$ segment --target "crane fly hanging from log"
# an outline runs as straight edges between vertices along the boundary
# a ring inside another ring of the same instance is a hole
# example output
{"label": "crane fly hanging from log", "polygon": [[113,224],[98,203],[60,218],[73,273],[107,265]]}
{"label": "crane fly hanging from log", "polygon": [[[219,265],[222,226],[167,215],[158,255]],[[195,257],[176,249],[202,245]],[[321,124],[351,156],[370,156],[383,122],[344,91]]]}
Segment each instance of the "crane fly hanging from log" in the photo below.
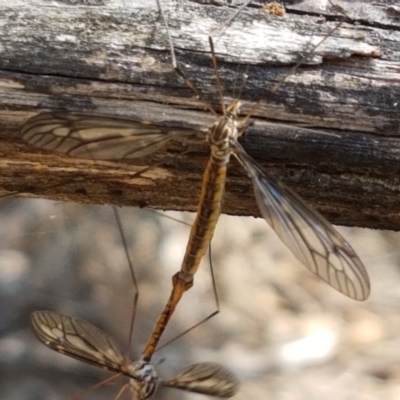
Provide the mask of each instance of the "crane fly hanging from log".
{"label": "crane fly hanging from log", "polygon": [[[300,262],[336,290],[355,300],[366,300],[370,291],[369,277],[362,263],[347,241],[339,234],[325,218],[311,207],[295,193],[266,171],[248,155],[237,140],[251,127],[250,118],[263,101],[258,102],[243,119],[239,120],[240,101],[234,100],[227,108],[223,100],[213,43],[210,36],[209,40],[221,104],[222,116],[217,113],[207,101],[204,105],[216,116],[216,121],[208,128],[206,140],[210,146],[211,154],[203,177],[202,188],[195,221],[193,225],[180,271],[173,276],[173,288],[168,302],[161,314],[144,352],[146,359],[150,359],[169,320],[184,292],[193,285],[193,278],[212,238],[221,209],[228,163],[232,154],[237,159],[251,179],[257,204],[263,217]],[[21,131],[22,138],[29,143],[41,148],[83,158],[116,160],[140,157],[153,153],[170,140],[200,134],[194,130],[167,127],[149,122],[82,113],[52,112],[37,115],[26,122]],[[172,41],[169,36],[174,69],[201,100],[201,95],[176,64]]]}
{"label": "crane fly hanging from log", "polygon": [[[223,398],[233,397],[239,389],[239,383],[236,377],[228,370],[218,363],[212,362],[202,362],[191,365],[183,369],[173,378],[169,380],[160,379],[153,365],[149,363],[144,355],[135,361],[131,361],[114,340],[111,336],[87,321],[64,315],[51,311],[37,311],[31,314],[31,324],[34,332],[38,339],[48,347],[58,352],[87,363],[116,373],[117,374],[91,388],[85,390],[82,394],[124,375],[130,378],[128,384],[123,385],[115,398],[118,399],[130,389],[135,400],[144,400],[150,398],[157,390],[158,386],[163,386]],[[128,349],[130,348],[139,294],[136,278],[125,240],[125,236],[121,236],[128,261],[135,291],[129,337]],[[114,206],[114,211],[117,221],[120,234],[124,235],[120,218]]]}

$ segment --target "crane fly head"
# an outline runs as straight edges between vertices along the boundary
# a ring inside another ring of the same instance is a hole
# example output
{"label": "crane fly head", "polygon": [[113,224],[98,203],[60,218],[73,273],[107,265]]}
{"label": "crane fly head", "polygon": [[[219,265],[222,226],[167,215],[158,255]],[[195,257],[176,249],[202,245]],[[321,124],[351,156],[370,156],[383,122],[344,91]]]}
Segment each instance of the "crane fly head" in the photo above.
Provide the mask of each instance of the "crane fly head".
{"label": "crane fly head", "polygon": [[210,145],[212,153],[217,159],[225,157],[226,153],[230,150],[232,141],[236,141],[237,137],[239,136],[237,119],[241,104],[239,100],[234,100],[226,109],[225,113],[213,123],[209,129],[207,137],[207,141]]}
{"label": "crane fly head", "polygon": [[144,400],[150,398],[155,392],[160,384],[160,380],[156,371],[154,367],[148,362],[141,359],[132,363],[131,363],[128,369],[130,378],[130,386],[134,394],[134,398],[138,400]]}

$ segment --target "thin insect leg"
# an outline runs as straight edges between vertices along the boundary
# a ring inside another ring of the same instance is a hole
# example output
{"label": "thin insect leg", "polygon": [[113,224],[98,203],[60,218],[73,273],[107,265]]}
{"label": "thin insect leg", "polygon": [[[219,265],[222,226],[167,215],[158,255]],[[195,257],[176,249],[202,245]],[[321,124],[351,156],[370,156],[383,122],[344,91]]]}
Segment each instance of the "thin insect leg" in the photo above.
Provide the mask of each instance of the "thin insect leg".
{"label": "thin insect leg", "polygon": [[209,256],[210,272],[212,280],[213,290],[215,300],[217,308],[217,309],[214,313],[214,315],[218,314],[220,311],[220,303],[218,293],[213,265],[212,260],[211,248],[211,244],[210,242],[209,249]]}
{"label": "thin insect leg", "polygon": [[[84,182],[88,179],[87,178],[83,178],[81,179],[77,179],[61,182],[57,184],[41,187],[41,190],[45,189],[49,189],[56,188],[61,186],[65,186],[71,184],[82,182]],[[15,192],[10,192],[1,196],[0,195],[0,199],[12,196],[17,196],[24,193],[23,191],[13,191]],[[28,192],[30,193],[34,193],[33,189]]]}
{"label": "thin insect leg", "polygon": [[[219,36],[221,36],[230,25],[237,16],[248,6],[252,3],[252,0],[248,0],[248,2],[243,3],[236,11],[232,16],[228,18],[228,19],[224,24],[223,28],[219,31]],[[218,41],[217,39],[216,44]]]}
{"label": "thin insect leg", "polygon": [[316,49],[330,37],[333,33],[335,31],[344,23],[344,19],[332,28],[330,30],[327,35],[326,35],[307,52],[293,67],[289,69],[289,70],[283,77],[280,82],[276,83],[271,90],[272,93],[275,93],[286,80],[286,79],[294,73],[304,62],[308,57],[314,53]]}
{"label": "thin insect leg", "polygon": [[351,21],[351,19],[344,9],[344,8],[337,4],[335,4],[330,0],[328,0],[328,1],[332,7],[333,8],[339,12],[347,19],[350,21]]}
{"label": "thin insect leg", "polygon": [[[129,389],[129,384],[125,384],[120,390],[114,400],[116,400],[120,399],[122,395],[126,392],[127,389]],[[134,397],[132,398],[135,400],[137,400]]]}
{"label": "thin insect leg", "polygon": [[[129,333],[129,339],[128,350],[131,349],[134,326],[135,317],[139,298],[139,293],[137,280],[134,272],[132,260],[131,260],[121,220],[117,207],[113,206],[113,210],[123,244],[126,256],[128,260],[130,270],[135,289],[134,305]],[[192,327],[170,341],[173,342],[185,334],[209,319],[218,314],[220,309],[219,304],[219,300],[215,282],[214,271],[212,267],[211,252],[211,244],[209,251],[210,259],[210,269],[212,278],[214,295],[216,300],[217,307],[217,311],[214,312],[202,321]],[[184,292],[173,293],[173,298],[169,311],[166,312],[167,318],[166,322],[163,320],[166,326],[178,303]],[[191,225],[172,217],[163,215],[163,216],[175,221],[191,226]],[[155,210],[150,209],[154,214],[162,215]],[[161,338],[162,331],[158,337]],[[155,349],[154,343],[151,347]],[[168,344],[165,344],[161,347],[164,347]],[[159,349],[153,351],[153,353],[158,350]]]}
{"label": "thin insect leg", "polygon": [[[240,127],[244,127],[249,123],[249,119],[253,116],[264,101],[263,99],[259,99],[255,104],[250,110],[247,114],[239,123]],[[244,133],[246,129],[240,131],[242,135]]]}
{"label": "thin insect leg", "polygon": [[240,65],[238,64],[236,68],[235,74],[235,78],[233,84],[233,88],[232,92],[233,98],[240,98],[240,94],[243,86],[242,84],[241,87],[240,91],[236,91],[238,90],[238,78],[240,74]]}
{"label": "thin insect leg", "polygon": [[[299,62],[295,64],[283,78],[280,82],[275,85],[271,90],[272,93],[276,92],[289,76],[293,74],[296,69],[305,61],[310,54],[311,54],[337,29],[343,24],[343,20],[341,22],[331,29],[326,36],[325,36],[316,44],[312,48]],[[213,41],[210,35],[209,40],[211,50],[213,63],[215,71],[218,87],[219,94],[224,112],[225,114],[225,107],[223,103],[223,99],[221,91],[221,86],[220,81],[221,81],[216,63],[215,53]],[[245,126],[252,115],[254,115],[264,100],[260,99],[250,110],[244,118],[240,122],[240,126]]]}
{"label": "thin insect leg", "polygon": [[194,325],[173,338],[155,349],[154,352],[156,352],[166,347],[177,340],[184,336],[191,331],[198,327],[212,318],[218,314],[219,314],[220,310],[219,308],[218,310],[217,310],[213,312],[205,318]]}
{"label": "thin insect leg", "polygon": [[146,206],[146,211],[151,212],[154,214],[164,218],[170,219],[170,220],[181,223],[187,226],[191,227],[191,224],[174,217],[167,215],[164,214],[166,213],[163,213],[149,206],[147,208]]}
{"label": "thin insect leg", "polygon": [[[284,76],[277,84],[275,84],[271,90],[272,93],[275,93],[286,80],[290,76],[299,68],[310,55],[314,53],[316,49],[332,35],[334,31],[335,31],[345,22],[342,21],[336,25],[330,30],[326,36],[325,36],[317,43],[295,64]],[[260,106],[264,100],[260,99],[250,110],[246,116],[239,122],[243,127],[247,122],[255,113]]]}
{"label": "thin insect leg", "polygon": [[169,40],[170,50],[172,61],[173,68],[175,69],[177,68],[177,64],[174,46],[173,43],[169,28],[168,22],[162,7],[161,5],[161,1],[160,0],[156,0],[159,9],[160,15],[161,13],[162,18],[167,30],[168,40]]}
{"label": "thin insect leg", "polygon": [[213,115],[218,116],[219,114],[215,111],[213,107],[203,96],[200,92],[186,76],[179,66],[176,66],[174,69],[177,74],[182,78],[186,86],[188,86],[196,95],[203,103],[206,107]]}
{"label": "thin insect leg", "polygon": [[[249,70],[249,64],[247,64],[246,67],[244,74],[243,72],[243,77],[242,84],[240,88],[240,91],[238,92],[238,96],[234,96],[239,99],[242,97],[242,93],[246,83],[248,70]],[[237,74],[239,74],[239,65],[238,67]]]}
{"label": "thin insect leg", "polygon": [[111,382],[122,376],[122,374],[116,374],[104,380],[85,389],[68,398],[68,400],[77,400],[83,396],[97,389],[102,386]]}
{"label": "thin insect leg", "polygon": [[131,322],[130,321],[129,338],[127,352],[129,352],[131,348],[134,328],[135,318],[136,315],[139,296],[139,292],[138,285],[132,262],[128,248],[124,231],[121,220],[120,215],[116,206],[112,207],[117,224],[121,239],[128,262],[132,280],[134,287],[134,291],[133,308]]}

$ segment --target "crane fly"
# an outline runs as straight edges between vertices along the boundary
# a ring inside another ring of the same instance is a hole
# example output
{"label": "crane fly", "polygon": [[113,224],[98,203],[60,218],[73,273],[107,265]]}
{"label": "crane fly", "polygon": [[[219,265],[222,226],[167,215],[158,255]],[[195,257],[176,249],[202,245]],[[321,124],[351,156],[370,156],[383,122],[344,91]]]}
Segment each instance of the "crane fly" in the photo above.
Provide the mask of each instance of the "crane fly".
{"label": "crane fly", "polygon": [[[350,245],[323,216],[311,207],[294,192],[265,170],[249,156],[238,141],[251,125],[250,117],[263,101],[259,100],[246,117],[239,119],[241,102],[236,99],[227,107],[223,100],[213,43],[209,36],[213,63],[223,115],[218,114],[209,103],[205,102],[208,109],[216,116],[216,121],[207,129],[206,140],[210,146],[210,156],[203,178],[196,219],[192,227],[181,269],[173,277],[173,288],[169,299],[159,318],[143,354],[145,358],[149,361],[167,324],[182,296],[193,284],[193,278],[212,238],[220,214],[226,178],[227,166],[232,154],[237,159],[251,179],[257,204],[263,217],[297,259],[312,272],[338,291],[355,300],[366,300],[370,291],[369,277],[362,263]],[[147,155],[157,150],[170,140],[200,134],[195,130],[167,127],[146,121],[132,120],[114,117],[72,112],[51,112],[37,115],[26,122],[21,131],[22,138],[29,143],[41,148],[83,158],[116,160]],[[202,99],[201,94],[186,77],[176,63],[171,37],[170,43],[174,69],[187,85]]]}
{"label": "crane fly", "polygon": [[[114,376],[94,386],[97,387],[118,377],[125,374],[129,379],[129,383],[123,386],[116,397],[117,400],[128,390],[132,391],[134,400],[144,400],[150,398],[157,390],[158,386],[163,386],[223,398],[233,397],[239,389],[239,382],[232,372],[216,362],[202,362],[191,365],[183,369],[172,379],[164,380],[159,377],[155,368],[146,358],[144,354],[137,360],[133,361],[122,351],[120,347],[112,337],[91,323],[80,319],[50,311],[36,311],[31,314],[31,326],[37,338],[48,347],[58,352],[87,363],[117,373]],[[135,291],[129,337],[129,348],[131,343],[139,295],[137,282],[124,234],[120,217],[117,209],[113,207],[114,212],[128,262]]]}
{"label": "crane fly", "polygon": [[89,322],[50,311],[37,311],[31,314],[31,323],[34,333],[40,341],[50,348],[58,352],[87,363],[117,373],[117,376],[124,375],[130,378],[129,384],[124,385],[118,394],[117,399],[129,388],[133,392],[136,400],[143,400],[151,397],[160,385],[222,398],[228,398],[233,396],[237,393],[239,386],[237,378],[228,370],[219,364],[212,362],[204,362],[191,365],[180,371],[177,376],[169,380],[163,380],[159,378],[154,366],[142,358],[132,362],[122,351],[112,337]]}

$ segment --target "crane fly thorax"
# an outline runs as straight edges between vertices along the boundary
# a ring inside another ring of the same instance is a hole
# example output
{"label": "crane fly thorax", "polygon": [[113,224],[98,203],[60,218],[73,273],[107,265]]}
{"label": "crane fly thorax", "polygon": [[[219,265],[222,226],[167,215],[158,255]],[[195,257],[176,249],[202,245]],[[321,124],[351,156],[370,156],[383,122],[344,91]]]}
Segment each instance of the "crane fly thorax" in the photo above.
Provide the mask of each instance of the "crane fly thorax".
{"label": "crane fly thorax", "polygon": [[216,121],[209,129],[207,137],[207,141],[210,146],[212,155],[217,163],[227,163],[229,159],[231,152],[231,143],[237,140],[238,136],[238,123],[236,115],[230,112],[228,112]]}
{"label": "crane fly thorax", "polygon": [[131,378],[130,381],[130,385],[134,393],[134,400],[144,400],[150,398],[154,394],[157,389],[159,385],[159,380],[158,375],[154,367],[150,363],[143,360],[139,360],[130,364],[128,368],[128,373]]}

